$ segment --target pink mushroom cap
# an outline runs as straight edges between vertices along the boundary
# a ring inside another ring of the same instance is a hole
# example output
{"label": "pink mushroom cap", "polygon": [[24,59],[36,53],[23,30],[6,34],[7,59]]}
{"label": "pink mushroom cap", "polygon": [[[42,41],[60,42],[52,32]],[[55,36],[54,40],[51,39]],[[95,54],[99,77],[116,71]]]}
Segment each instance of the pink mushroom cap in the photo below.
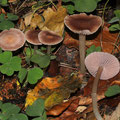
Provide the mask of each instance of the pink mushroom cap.
{"label": "pink mushroom cap", "polygon": [[120,64],[117,58],[113,55],[108,53],[102,52],[94,52],[90,54],[85,58],[85,62],[86,68],[87,68],[91,75],[95,77],[98,69],[101,65],[103,68],[103,69],[100,79],[105,80],[109,79],[113,77],[118,74],[118,73],[120,69]]}
{"label": "pink mushroom cap", "polygon": [[25,36],[23,32],[18,29],[14,28],[9,29],[11,30],[5,30],[0,33],[0,46],[3,50],[14,51],[20,48],[24,45],[25,41]]}

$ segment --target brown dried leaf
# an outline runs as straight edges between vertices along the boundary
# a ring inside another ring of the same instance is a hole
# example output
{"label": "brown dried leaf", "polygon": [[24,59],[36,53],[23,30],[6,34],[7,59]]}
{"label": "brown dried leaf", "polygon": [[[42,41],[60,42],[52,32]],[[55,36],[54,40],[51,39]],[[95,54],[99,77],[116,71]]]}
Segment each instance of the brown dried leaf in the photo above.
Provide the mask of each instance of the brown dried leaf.
{"label": "brown dried leaf", "polygon": [[[71,99],[65,103],[59,104],[61,105],[54,108],[47,112],[50,113],[48,114],[53,113],[50,115],[56,115],[54,116],[61,115],[57,117],[52,119],[53,120],[78,120],[76,119],[80,116],[76,113],[77,106],[78,108],[79,98],[73,98]],[[63,106],[66,105],[65,107]],[[60,108],[60,112],[59,110]],[[56,111],[58,112],[55,112]]]}
{"label": "brown dried leaf", "polygon": [[60,115],[66,108],[67,110],[67,108],[71,103],[72,101],[70,99],[69,101],[61,103],[62,104],[56,105],[49,110],[47,111],[47,115],[51,115],[56,116]]}
{"label": "brown dried leaf", "polygon": [[[95,78],[91,77],[88,82],[86,86],[84,87],[83,92],[84,90],[83,95],[80,95],[80,99],[81,98],[79,102],[79,105],[86,105],[91,104],[92,101],[91,96],[92,88],[94,79]],[[114,77],[108,80],[100,80],[98,86],[98,92],[97,90],[98,100],[104,99],[102,98],[106,97],[104,95],[105,91],[106,91],[113,81],[118,80],[120,76],[120,73],[118,74]]]}
{"label": "brown dried leaf", "polygon": [[[109,32],[109,29],[108,28],[109,24],[105,23],[103,30],[102,37],[103,35],[102,40],[102,47],[104,52],[106,52],[111,53],[113,49],[115,46],[115,44],[118,33],[113,33]],[[63,43],[67,46],[71,48],[72,47],[77,48],[78,50],[79,45],[79,41],[73,38],[69,35],[68,36],[67,32]],[[86,45],[88,48],[92,45],[95,45],[97,48],[97,46],[101,46],[100,40],[101,36],[101,32],[99,32],[99,33],[94,39],[90,40],[89,41],[89,37],[88,35],[88,40],[86,41]],[[115,50],[118,51],[120,50],[120,46]],[[93,36],[92,34],[91,36]]]}

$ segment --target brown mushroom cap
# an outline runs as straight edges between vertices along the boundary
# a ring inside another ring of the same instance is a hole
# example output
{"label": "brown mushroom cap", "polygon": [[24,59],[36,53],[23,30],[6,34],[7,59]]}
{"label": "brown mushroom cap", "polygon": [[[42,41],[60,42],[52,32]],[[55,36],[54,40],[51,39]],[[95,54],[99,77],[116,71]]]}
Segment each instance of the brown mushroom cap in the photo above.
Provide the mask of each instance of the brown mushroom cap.
{"label": "brown mushroom cap", "polygon": [[42,45],[42,44],[38,39],[38,35],[40,31],[41,30],[29,30],[25,32],[25,36],[27,41],[28,42],[34,45]]}
{"label": "brown mushroom cap", "polygon": [[14,51],[20,48],[24,45],[25,41],[25,36],[23,32],[18,29],[14,28],[9,29],[11,30],[5,30],[0,33],[0,46],[3,50]]}
{"label": "brown mushroom cap", "polygon": [[101,25],[102,24],[102,20],[101,17],[93,15],[89,15],[89,16],[84,13],[80,13],[80,14],[69,15],[65,17],[64,22],[67,27],[72,31],[75,33],[83,34],[87,35],[95,33]]}
{"label": "brown mushroom cap", "polygon": [[58,35],[54,32],[46,30],[45,31],[41,31],[38,35],[38,38],[41,43],[45,45],[55,45],[61,42],[63,39],[62,37]]}
{"label": "brown mushroom cap", "polygon": [[95,77],[98,69],[101,65],[103,67],[103,71],[101,75],[100,79],[106,80],[111,78],[115,76],[117,73],[118,75],[118,73],[120,69],[120,64],[117,58],[111,54],[103,52],[94,52],[90,54],[85,58],[85,63],[86,67],[91,74],[92,75]]}

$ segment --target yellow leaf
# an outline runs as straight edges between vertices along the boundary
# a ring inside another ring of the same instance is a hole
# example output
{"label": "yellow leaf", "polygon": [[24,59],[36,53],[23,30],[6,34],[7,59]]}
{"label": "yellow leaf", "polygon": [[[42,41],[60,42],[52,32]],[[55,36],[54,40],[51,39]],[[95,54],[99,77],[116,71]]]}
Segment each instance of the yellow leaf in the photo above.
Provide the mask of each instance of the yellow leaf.
{"label": "yellow leaf", "polygon": [[67,14],[67,11],[65,7],[64,9],[61,5],[57,10],[56,12],[51,9],[53,8],[46,8],[48,9],[44,11],[43,16],[45,20],[44,25],[41,29],[44,30],[47,28],[48,29],[55,32],[56,33],[61,36],[63,35],[64,27],[64,19]]}
{"label": "yellow leaf", "polygon": [[52,93],[45,101],[45,108],[48,109],[49,109],[55,105],[61,103],[64,99],[63,95],[61,94],[59,93],[61,92],[56,92],[56,91]]}
{"label": "yellow leaf", "polygon": [[30,26],[30,27],[34,29],[39,25],[40,29],[43,27],[44,23],[43,17],[37,14],[34,14],[34,15],[31,21]]}
{"label": "yellow leaf", "polygon": [[38,98],[39,98],[39,96],[38,92],[36,92],[33,90],[29,90],[27,94],[25,106],[25,108],[30,105],[32,105],[34,101]]}
{"label": "yellow leaf", "polygon": [[24,22],[26,26],[30,25],[32,17],[33,17],[33,13],[32,12],[28,13],[26,16],[25,14],[24,21]]}

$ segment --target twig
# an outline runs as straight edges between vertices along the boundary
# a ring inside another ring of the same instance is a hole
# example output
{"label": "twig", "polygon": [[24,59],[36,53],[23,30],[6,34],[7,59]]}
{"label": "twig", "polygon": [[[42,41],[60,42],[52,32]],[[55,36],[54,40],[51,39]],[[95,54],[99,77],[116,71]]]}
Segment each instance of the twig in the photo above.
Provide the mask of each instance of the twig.
{"label": "twig", "polygon": [[116,47],[116,45],[118,49],[119,44],[120,32],[119,32],[117,37],[116,40],[115,45],[111,53],[112,54],[113,54]]}

